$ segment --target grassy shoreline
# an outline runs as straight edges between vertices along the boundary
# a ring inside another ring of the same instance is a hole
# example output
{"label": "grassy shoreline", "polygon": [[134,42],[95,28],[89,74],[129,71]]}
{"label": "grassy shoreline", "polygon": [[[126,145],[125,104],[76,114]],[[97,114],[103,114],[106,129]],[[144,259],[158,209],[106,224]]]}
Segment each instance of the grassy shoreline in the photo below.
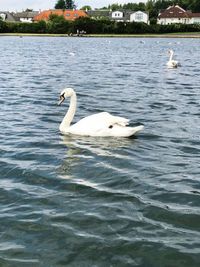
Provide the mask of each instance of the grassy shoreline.
{"label": "grassy shoreline", "polygon": [[[200,38],[200,32],[195,32],[197,33],[178,33],[158,34],[86,34],[82,36],[78,36],[80,37],[97,38],[121,38]],[[37,34],[31,33],[0,33],[0,37],[5,36],[10,36],[29,37],[29,36],[36,37],[72,37],[67,35],[69,34],[41,34],[35,33]],[[79,37],[77,36],[72,36],[75,37]]]}

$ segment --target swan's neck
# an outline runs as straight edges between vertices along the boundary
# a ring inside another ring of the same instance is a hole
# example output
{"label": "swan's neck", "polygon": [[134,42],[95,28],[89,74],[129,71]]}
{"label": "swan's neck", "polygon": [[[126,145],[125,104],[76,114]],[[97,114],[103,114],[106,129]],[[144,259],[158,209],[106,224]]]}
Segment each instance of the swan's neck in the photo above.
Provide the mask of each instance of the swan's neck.
{"label": "swan's neck", "polygon": [[72,96],[71,96],[69,109],[68,110],[60,125],[60,130],[61,132],[65,132],[67,129],[68,128],[69,128],[75,114],[76,108],[77,99],[76,97],[76,93],[74,92]]}
{"label": "swan's neck", "polygon": [[171,51],[170,54],[170,59],[168,60],[172,61],[173,55],[173,51]]}

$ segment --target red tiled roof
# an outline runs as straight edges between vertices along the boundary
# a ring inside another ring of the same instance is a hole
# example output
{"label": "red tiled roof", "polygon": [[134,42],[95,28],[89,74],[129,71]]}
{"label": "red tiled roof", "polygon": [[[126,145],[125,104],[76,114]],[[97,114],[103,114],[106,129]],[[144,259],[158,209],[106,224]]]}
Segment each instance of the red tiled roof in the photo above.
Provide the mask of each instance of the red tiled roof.
{"label": "red tiled roof", "polygon": [[187,18],[191,17],[192,12],[186,11],[177,5],[175,6],[171,6],[169,7],[165,10],[159,14],[158,18]]}
{"label": "red tiled roof", "polygon": [[200,13],[192,13],[192,17],[194,18],[195,17],[200,17]]}
{"label": "red tiled roof", "polygon": [[46,10],[41,12],[37,15],[35,16],[33,20],[36,21],[46,20],[45,21],[49,20],[49,16],[53,14],[53,15],[64,16],[65,19],[71,21],[76,19],[80,17],[87,17],[88,15],[82,10],[68,10],[57,9],[53,10]]}

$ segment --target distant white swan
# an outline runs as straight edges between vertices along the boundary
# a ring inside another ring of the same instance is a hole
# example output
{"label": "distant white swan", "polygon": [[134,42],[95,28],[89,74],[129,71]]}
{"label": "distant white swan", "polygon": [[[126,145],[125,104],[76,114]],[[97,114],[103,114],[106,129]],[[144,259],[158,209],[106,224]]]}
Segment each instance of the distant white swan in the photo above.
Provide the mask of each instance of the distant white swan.
{"label": "distant white swan", "polygon": [[173,60],[173,56],[174,52],[173,50],[169,50],[169,53],[170,57],[168,62],[167,63],[167,67],[170,68],[178,68],[176,67],[180,66],[179,62],[175,60]]}
{"label": "distant white swan", "polygon": [[76,123],[72,125],[70,125],[72,121],[75,114],[76,108],[77,99],[75,91],[71,88],[66,88],[61,92],[60,96],[60,100],[58,104],[59,105],[66,99],[64,98],[70,97],[70,105],[68,110],[59,127],[60,131],[64,134],[71,134],[89,136],[103,136],[128,137],[133,135],[145,127],[141,125],[134,127],[127,127],[129,120],[125,118],[111,115],[107,112],[103,112],[88,116],[82,119]]}

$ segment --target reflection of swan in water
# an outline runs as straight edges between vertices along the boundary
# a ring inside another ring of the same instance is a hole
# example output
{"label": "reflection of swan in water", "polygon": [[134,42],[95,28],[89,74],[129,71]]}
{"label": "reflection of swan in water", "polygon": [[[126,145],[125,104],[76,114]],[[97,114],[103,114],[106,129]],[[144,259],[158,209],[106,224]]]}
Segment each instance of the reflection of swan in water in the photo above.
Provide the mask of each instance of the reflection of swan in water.
{"label": "reflection of swan in water", "polygon": [[[105,177],[109,174],[108,169],[118,173],[123,172],[122,167],[120,163],[125,161],[130,162],[132,159],[133,154],[131,153],[138,144],[137,138],[115,138],[89,137],[81,136],[77,137],[72,135],[60,135],[61,140],[60,143],[66,152],[64,159],[61,164],[57,169],[60,178],[73,180],[72,183],[75,184],[87,186],[100,190],[110,190],[106,187],[102,189],[102,180],[95,185],[91,183],[93,179],[89,179],[95,175]],[[77,172],[80,173],[77,178]]]}
{"label": "reflection of swan in water", "polygon": [[[96,155],[100,156],[109,156],[113,157],[113,154],[117,159],[117,157],[121,157],[118,153],[114,153],[117,152],[115,151],[124,147],[128,147],[136,141],[134,139],[114,138],[91,137],[90,138],[83,136],[79,136],[78,140],[75,136],[71,135],[61,135],[61,144],[64,144],[68,149],[68,153],[67,151],[68,156],[73,157],[75,156],[76,160],[79,158],[90,158]],[[124,159],[125,155],[123,155]]]}
{"label": "reflection of swan in water", "polygon": [[169,50],[169,53],[170,57],[168,62],[167,63],[167,67],[170,68],[176,68],[180,65],[178,61],[174,60],[173,59],[173,54],[174,54],[173,50]]}
{"label": "reflection of swan in water", "polygon": [[72,121],[75,114],[76,108],[76,95],[75,91],[71,88],[66,88],[61,92],[59,105],[64,101],[66,97],[70,97],[70,105],[68,111],[62,121],[59,128],[63,134],[71,134],[87,136],[99,136],[103,137],[107,136],[124,137],[128,137],[133,135],[139,131],[143,129],[143,124],[135,127],[128,127],[129,120],[125,118],[117,116],[112,115],[107,112],[103,112],[91,115],[84,118],[72,125],[70,125]]}

